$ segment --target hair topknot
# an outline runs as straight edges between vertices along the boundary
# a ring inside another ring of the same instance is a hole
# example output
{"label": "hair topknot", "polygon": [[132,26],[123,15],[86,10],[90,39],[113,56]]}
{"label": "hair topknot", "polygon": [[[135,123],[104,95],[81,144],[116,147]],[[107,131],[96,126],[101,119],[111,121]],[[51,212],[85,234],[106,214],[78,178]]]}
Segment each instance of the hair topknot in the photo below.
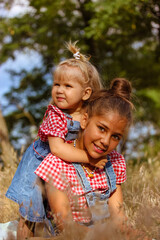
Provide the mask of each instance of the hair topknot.
{"label": "hair topknot", "polygon": [[115,95],[117,95],[129,101],[131,100],[132,86],[131,84],[127,79],[123,78],[114,78],[111,82],[110,87],[110,91]]}
{"label": "hair topknot", "polygon": [[89,61],[90,60],[90,56],[87,56],[83,54],[80,52],[80,48],[78,48],[76,44],[77,44],[78,41],[73,42],[73,44],[70,40],[69,42],[66,42],[66,46],[68,50],[72,53],[73,53],[73,55],[78,52],[79,54],[80,60],[83,61]]}

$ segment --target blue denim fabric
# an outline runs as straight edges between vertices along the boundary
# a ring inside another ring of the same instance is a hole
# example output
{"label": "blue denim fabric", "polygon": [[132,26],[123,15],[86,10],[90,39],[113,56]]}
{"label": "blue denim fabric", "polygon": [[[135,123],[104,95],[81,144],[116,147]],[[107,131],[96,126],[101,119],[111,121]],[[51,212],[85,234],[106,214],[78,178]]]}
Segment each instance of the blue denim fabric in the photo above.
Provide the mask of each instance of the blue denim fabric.
{"label": "blue denim fabric", "polygon": [[98,193],[100,192],[93,191],[88,180],[87,179],[83,169],[81,165],[77,163],[73,163],[74,168],[75,166],[76,171],[81,183],[84,190],[86,194],[85,194],[88,205],[90,209],[92,215],[92,219],[90,223],[86,225],[90,226],[94,224],[93,223],[97,221],[102,220],[110,216],[110,214],[108,208],[108,199],[112,192],[115,191],[116,187],[116,176],[113,169],[109,156],[107,156],[108,162],[106,163],[105,170],[106,175],[107,179],[107,183],[109,187],[107,191],[103,193]]}
{"label": "blue denim fabric", "polygon": [[34,146],[36,150],[40,155],[36,153],[33,148],[33,144],[30,145],[24,154],[21,161],[20,162],[16,172],[13,178],[10,186],[5,196],[16,202],[19,204],[19,211],[22,216],[28,220],[34,222],[38,222],[42,221],[45,216],[45,212],[42,202],[43,204],[43,198],[40,185],[36,183],[38,180],[41,181],[38,177],[34,172],[37,168],[43,159],[43,158],[39,155],[46,156],[50,151],[48,143],[45,143],[40,140],[36,140],[38,141],[35,141]]}
{"label": "blue denim fabric", "polygon": [[[23,217],[29,221],[34,222],[43,222],[46,217],[45,208],[43,202],[44,201],[42,193],[43,186],[43,182],[34,172],[40,164],[50,151],[49,144],[45,142],[42,142],[40,139],[34,142],[34,147],[38,154],[33,150],[33,144],[30,145],[24,154],[11,183],[11,184],[7,191],[6,196],[10,199],[18,203],[19,205],[19,211],[22,217]],[[80,123],[77,121],[73,121],[67,118],[68,133],[65,140],[73,140],[76,138],[80,128]]]}
{"label": "blue denim fabric", "polygon": [[[80,128],[80,122],[76,121],[74,121],[70,119],[67,118],[67,126],[68,132],[65,138],[67,140],[73,140],[77,138],[78,136],[78,135]],[[67,116],[69,116],[69,114],[64,114]]]}

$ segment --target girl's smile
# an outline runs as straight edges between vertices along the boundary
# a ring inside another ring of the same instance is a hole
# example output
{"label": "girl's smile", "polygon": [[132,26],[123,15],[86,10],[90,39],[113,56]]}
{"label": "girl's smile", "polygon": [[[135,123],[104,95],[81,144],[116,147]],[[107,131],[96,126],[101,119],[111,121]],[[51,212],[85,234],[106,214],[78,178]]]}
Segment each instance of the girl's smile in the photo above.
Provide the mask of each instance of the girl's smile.
{"label": "girl's smile", "polygon": [[86,114],[83,115],[81,123],[81,128],[84,129],[83,136],[83,141],[81,137],[80,144],[80,148],[85,149],[91,157],[96,159],[104,156],[113,151],[117,146],[123,135],[124,135],[125,129],[127,125],[127,119],[117,113],[111,111],[101,116],[95,116],[91,117],[88,121],[88,115]]}
{"label": "girl's smile", "polygon": [[106,152],[106,149],[103,149],[99,147],[95,144],[94,145],[95,151],[98,153],[103,154],[101,153]]}

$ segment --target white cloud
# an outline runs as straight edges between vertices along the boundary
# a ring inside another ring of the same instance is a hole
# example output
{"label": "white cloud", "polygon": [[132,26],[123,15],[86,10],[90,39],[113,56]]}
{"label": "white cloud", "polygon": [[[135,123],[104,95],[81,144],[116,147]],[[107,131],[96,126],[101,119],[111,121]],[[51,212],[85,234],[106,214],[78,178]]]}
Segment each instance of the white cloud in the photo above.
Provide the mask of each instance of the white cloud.
{"label": "white cloud", "polygon": [[28,12],[34,12],[34,10],[30,5],[29,7],[29,3],[28,0],[14,0],[10,9],[5,8],[5,3],[0,3],[0,15],[1,17],[5,17],[12,18],[16,16],[20,16]]}

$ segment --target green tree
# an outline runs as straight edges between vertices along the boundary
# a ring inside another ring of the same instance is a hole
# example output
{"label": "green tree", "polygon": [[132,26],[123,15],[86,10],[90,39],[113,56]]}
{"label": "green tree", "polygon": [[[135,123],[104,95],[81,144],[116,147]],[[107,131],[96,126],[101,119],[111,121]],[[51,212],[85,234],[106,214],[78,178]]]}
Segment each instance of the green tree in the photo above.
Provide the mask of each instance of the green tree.
{"label": "green tree", "polygon": [[[6,96],[10,105],[14,105],[14,110],[6,118],[10,130],[18,126],[25,134],[30,126],[38,126],[42,118],[45,107],[49,101],[52,82],[52,70],[57,63],[62,59],[68,56],[64,48],[64,42],[71,39],[73,41],[78,40],[82,51],[92,55],[91,60],[97,67],[100,72],[105,83],[107,85],[112,78],[117,76],[126,77],[132,81],[138,101],[136,101],[137,109],[137,116],[140,121],[150,121],[157,126],[160,126],[160,106],[159,102],[160,82],[160,4],[159,0],[115,0],[111,1],[107,0],[100,0],[96,1],[88,0],[64,0],[60,1],[56,0],[30,0],[29,3],[32,10],[22,15],[11,18],[6,17],[1,19],[0,24],[1,62],[5,62],[8,58],[15,58],[15,51],[22,52],[30,50],[38,51],[42,58],[42,67],[33,69],[31,73],[24,70],[17,72],[12,71],[11,74],[14,77],[20,76],[20,83],[18,87],[12,87]],[[12,1],[6,0],[7,7],[11,7]]]}

